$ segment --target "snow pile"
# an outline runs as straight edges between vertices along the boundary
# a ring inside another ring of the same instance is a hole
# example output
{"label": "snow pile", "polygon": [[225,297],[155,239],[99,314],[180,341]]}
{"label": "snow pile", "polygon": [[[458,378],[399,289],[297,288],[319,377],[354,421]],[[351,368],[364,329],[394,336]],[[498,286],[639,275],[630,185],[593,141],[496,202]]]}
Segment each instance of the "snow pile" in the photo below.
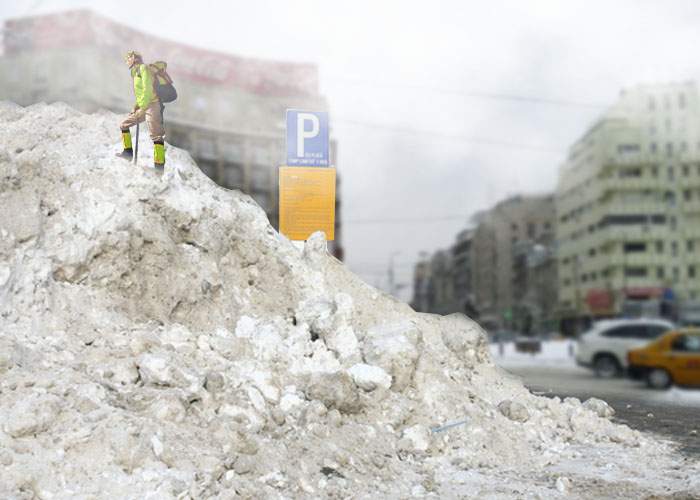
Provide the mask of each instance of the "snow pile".
{"label": "snow pile", "polygon": [[[693,489],[700,476],[679,460],[669,446],[600,417],[600,405],[535,397],[491,362],[483,331],[466,317],[421,315],[362,282],[326,253],[322,234],[309,239],[302,253],[270,227],[262,210],[246,195],[217,187],[201,173],[186,152],[169,146],[165,175],[114,158],[119,118],[109,113],[83,115],[62,104],[24,108],[2,102],[0,112],[0,394],[0,498],[160,498],[303,497],[510,496],[609,495],[611,484],[626,496]],[[150,164],[150,145],[145,134],[141,137],[143,166]]]}

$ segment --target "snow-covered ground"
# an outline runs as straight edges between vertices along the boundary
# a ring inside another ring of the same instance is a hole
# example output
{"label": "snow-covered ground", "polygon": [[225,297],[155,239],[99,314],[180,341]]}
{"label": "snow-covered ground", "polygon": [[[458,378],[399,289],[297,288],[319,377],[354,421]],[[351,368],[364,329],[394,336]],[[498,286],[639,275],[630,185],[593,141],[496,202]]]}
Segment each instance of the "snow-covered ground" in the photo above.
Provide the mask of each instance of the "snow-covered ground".
{"label": "snow-covered ground", "polygon": [[[527,381],[529,377],[534,386],[541,386],[543,378],[550,378],[558,373],[570,380],[573,376],[581,379],[579,384],[568,384],[572,389],[580,390],[581,385],[589,384],[592,391],[596,387],[601,387],[601,397],[622,391],[633,391],[653,402],[670,404],[700,406],[700,389],[696,388],[674,387],[661,391],[648,389],[642,381],[635,381],[623,379],[610,380],[598,379],[592,379],[592,370],[577,366],[574,356],[577,342],[569,339],[557,339],[542,342],[541,352],[532,354],[515,351],[515,342],[493,343],[489,345],[490,352],[495,363],[523,377]],[[608,386],[603,390],[602,385]]]}
{"label": "snow-covered ground", "polygon": [[494,362],[502,366],[551,366],[574,367],[576,366],[574,357],[576,342],[568,339],[555,339],[541,342],[541,351],[537,353],[525,353],[516,351],[516,347],[514,342],[492,343],[489,346]]}

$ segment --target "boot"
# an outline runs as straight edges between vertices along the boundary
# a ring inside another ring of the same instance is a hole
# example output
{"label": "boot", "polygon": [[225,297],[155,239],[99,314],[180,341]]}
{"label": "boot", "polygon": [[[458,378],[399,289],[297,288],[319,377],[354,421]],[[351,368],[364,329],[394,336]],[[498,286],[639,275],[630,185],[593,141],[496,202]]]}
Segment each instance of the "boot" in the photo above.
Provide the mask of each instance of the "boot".
{"label": "boot", "polygon": [[161,139],[160,141],[154,141],[154,168],[162,173],[164,171],[165,157],[164,143]]}
{"label": "boot", "polygon": [[123,150],[121,153],[116,154],[117,157],[128,160],[133,160],[133,152],[130,132],[129,129],[121,129],[122,134]]}
{"label": "boot", "polygon": [[133,159],[133,149],[129,148],[128,149],[124,149],[121,153],[118,153],[114,156],[130,161],[134,160]]}

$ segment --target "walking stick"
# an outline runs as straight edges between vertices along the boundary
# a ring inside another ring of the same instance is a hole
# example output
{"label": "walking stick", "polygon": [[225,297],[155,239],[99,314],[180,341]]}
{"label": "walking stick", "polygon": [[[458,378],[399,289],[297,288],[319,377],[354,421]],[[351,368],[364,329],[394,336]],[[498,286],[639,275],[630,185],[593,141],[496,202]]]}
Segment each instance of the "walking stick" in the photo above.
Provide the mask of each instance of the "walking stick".
{"label": "walking stick", "polygon": [[139,123],[137,123],[136,130],[135,150],[134,151],[134,164],[137,164],[138,151],[139,141]]}

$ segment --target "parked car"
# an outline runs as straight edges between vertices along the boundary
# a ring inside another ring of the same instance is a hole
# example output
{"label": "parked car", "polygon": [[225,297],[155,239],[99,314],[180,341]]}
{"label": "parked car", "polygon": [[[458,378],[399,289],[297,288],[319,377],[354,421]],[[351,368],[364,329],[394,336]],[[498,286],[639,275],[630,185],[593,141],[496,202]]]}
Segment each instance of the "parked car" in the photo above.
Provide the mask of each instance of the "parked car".
{"label": "parked car", "polygon": [[591,328],[580,337],[578,343],[576,351],[576,360],[579,365],[593,369],[598,376],[608,378],[621,375],[627,367],[627,354],[629,350],[640,347],[656,339],[666,332],[673,329],[675,325],[670,321],[661,319],[639,318],[635,319],[621,319],[605,320],[594,323]]}
{"label": "parked car", "polygon": [[685,328],[666,333],[657,340],[642,348],[630,350],[628,354],[628,372],[631,377],[646,380],[648,386],[657,389],[668,388],[671,384],[700,386],[700,328]]}

